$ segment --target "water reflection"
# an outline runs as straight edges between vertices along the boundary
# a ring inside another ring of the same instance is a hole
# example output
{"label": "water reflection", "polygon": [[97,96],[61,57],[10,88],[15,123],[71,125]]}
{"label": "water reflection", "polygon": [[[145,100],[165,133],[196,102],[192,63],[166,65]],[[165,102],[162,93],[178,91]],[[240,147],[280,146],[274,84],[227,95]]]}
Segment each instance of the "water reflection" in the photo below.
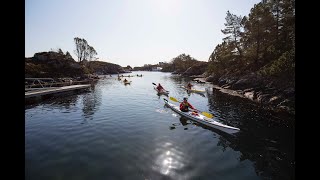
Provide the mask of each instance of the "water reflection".
{"label": "water reflection", "polygon": [[85,118],[88,119],[92,120],[94,114],[98,109],[101,104],[101,88],[94,88],[93,91],[84,95],[83,94],[82,100],[83,106],[82,110]]}
{"label": "water reflection", "polygon": [[[247,100],[236,97],[232,97],[217,91],[213,91],[208,98],[210,108],[215,110],[215,114],[219,120],[223,119],[223,123],[240,128],[242,130],[234,136],[220,136],[218,146],[221,146],[224,151],[228,147],[229,147],[236,151],[240,151],[241,155],[238,161],[243,161],[247,159],[253,162],[257,174],[261,177],[275,179],[294,179],[295,162],[294,153],[295,144],[294,143],[294,139],[289,137],[294,137],[294,128],[289,125],[283,125],[281,122],[269,121],[275,118],[272,112],[257,108],[256,104],[248,102]],[[293,121],[292,117],[287,116],[285,117],[281,117],[283,121]]]}
{"label": "water reflection", "polygon": [[[190,96],[191,102],[198,108],[209,112],[215,115],[216,120],[240,128],[241,131],[233,136],[229,136],[215,129],[209,128],[180,116],[171,110],[163,108],[164,103],[158,99],[151,83],[164,81],[165,88],[170,91],[170,96],[180,99],[188,94],[179,86],[188,80],[180,77],[172,77],[168,74],[152,72],[145,72],[143,78],[132,78],[133,82],[132,86],[124,86],[122,82],[115,79],[107,78],[98,81],[91,92],[65,96],[60,99],[54,99],[42,102],[46,108],[38,104],[34,109],[26,109],[26,165],[29,179],[36,179],[40,177],[44,179],[53,179],[59,176],[63,179],[71,179],[75,177],[85,177],[85,179],[130,179],[294,179],[294,130],[292,126],[279,125],[270,120],[291,120],[287,117],[283,117],[261,110],[249,102],[241,99],[210,90],[205,98],[197,95]],[[89,125],[77,125],[82,120]],[[95,121],[86,121],[91,119]]]}
{"label": "water reflection", "polygon": [[185,154],[176,147],[171,143],[169,142],[165,142],[156,149],[156,154],[158,154],[158,155],[155,160],[155,165],[153,166],[153,170],[157,171],[163,175],[176,179],[180,179],[181,173],[177,173],[184,168],[186,162],[184,162],[185,160]]}
{"label": "water reflection", "polygon": [[[234,135],[229,135],[215,129],[204,126],[200,124],[194,123],[193,124],[212,131],[214,136],[219,138],[219,142],[217,144],[224,152],[228,148],[241,152],[239,159],[240,162],[247,160],[252,161],[257,175],[263,178],[272,179],[295,179],[295,163],[294,150],[295,146],[294,139],[294,116],[276,113],[260,108],[257,104],[245,99],[228,95],[211,88],[206,89],[208,100],[209,112],[214,114],[216,120],[228,125],[240,128],[240,132]],[[169,128],[173,130],[181,126],[186,126],[189,124],[187,119],[180,117],[180,123],[175,123]],[[177,84],[183,84],[189,81],[188,79],[176,77],[170,78]],[[188,97],[192,94],[188,93]]]}
{"label": "water reflection", "polygon": [[188,130],[188,129],[187,125],[191,124],[195,124],[188,119],[188,118],[181,116],[180,115],[179,121],[180,119],[180,123],[173,123],[172,126],[169,127],[171,131],[172,130],[175,129],[179,127],[183,127],[185,129],[183,130]]}
{"label": "water reflection", "polygon": [[71,95],[67,98],[63,98],[61,97],[57,98],[53,98],[50,100],[52,103],[51,105],[55,107],[57,107],[61,109],[66,108],[64,109],[68,110],[75,106],[76,105],[79,98],[78,99],[78,95]]}
{"label": "water reflection", "polygon": [[74,93],[70,94],[70,93],[66,96],[59,95],[53,96],[49,96],[41,98],[38,99],[38,100],[26,103],[25,108],[26,110],[37,106],[40,105],[47,106],[51,106],[61,110],[64,109],[69,110],[73,108],[77,103],[79,99],[79,96],[77,96],[81,93]]}
{"label": "water reflection", "polygon": [[182,126],[185,126],[189,124],[192,124],[187,118],[182,116],[183,117],[179,117],[181,118],[179,119]]}

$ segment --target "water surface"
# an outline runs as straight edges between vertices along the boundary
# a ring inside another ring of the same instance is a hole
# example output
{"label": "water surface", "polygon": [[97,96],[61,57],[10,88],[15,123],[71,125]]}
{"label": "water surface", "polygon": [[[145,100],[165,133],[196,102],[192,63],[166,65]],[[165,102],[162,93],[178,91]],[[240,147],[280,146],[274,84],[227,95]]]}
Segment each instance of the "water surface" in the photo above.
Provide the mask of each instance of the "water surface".
{"label": "water surface", "polygon": [[[48,180],[63,179],[69,180],[94,179],[189,179],[236,179],[240,180],[257,179],[294,179],[295,162],[294,155],[294,124],[294,117],[274,113],[261,109],[255,104],[245,99],[230,96],[212,89],[209,84],[195,84],[195,88],[207,91],[204,97],[198,94],[189,94],[179,86],[186,84],[189,80],[168,73],[154,72],[134,72],[129,75],[143,74],[143,77],[134,77],[126,78],[133,82],[129,85],[125,85],[114,76],[99,80],[91,91],[47,99],[41,102],[25,106],[25,179],[44,179]],[[170,92],[169,96],[179,99],[189,96],[189,102],[198,109],[212,113],[218,121],[240,128],[240,132],[232,136],[204,127],[178,115],[164,105],[163,98],[169,97],[157,95],[151,83],[160,83]]]}

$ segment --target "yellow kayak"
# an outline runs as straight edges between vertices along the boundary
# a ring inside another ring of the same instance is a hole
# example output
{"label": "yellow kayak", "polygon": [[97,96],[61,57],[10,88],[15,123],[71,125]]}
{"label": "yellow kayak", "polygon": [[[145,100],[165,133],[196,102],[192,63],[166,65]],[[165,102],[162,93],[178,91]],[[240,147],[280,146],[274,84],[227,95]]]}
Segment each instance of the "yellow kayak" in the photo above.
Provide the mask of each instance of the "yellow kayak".
{"label": "yellow kayak", "polygon": [[190,89],[184,86],[180,86],[190,92],[199,93],[205,93],[205,91],[204,90]]}

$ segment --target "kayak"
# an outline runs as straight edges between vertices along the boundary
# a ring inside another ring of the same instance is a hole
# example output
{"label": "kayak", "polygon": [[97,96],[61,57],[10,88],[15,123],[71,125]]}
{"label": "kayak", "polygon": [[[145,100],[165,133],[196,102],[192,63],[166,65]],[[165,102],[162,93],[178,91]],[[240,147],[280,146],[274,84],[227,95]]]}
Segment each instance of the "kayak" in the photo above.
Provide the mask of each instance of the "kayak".
{"label": "kayak", "polygon": [[165,90],[163,90],[159,91],[156,87],[153,88],[160,94],[168,95],[169,93],[169,91]]}
{"label": "kayak", "polygon": [[204,90],[190,89],[189,89],[184,86],[180,86],[190,92],[198,93],[202,93],[201,94],[206,92]]}
{"label": "kayak", "polygon": [[212,119],[208,118],[205,116],[199,113],[195,114],[193,111],[185,112],[181,111],[180,108],[180,107],[168,102],[168,100],[164,98],[165,104],[166,105],[172,109],[175,112],[194,121],[202,124],[227,133],[230,134],[232,134],[240,131],[240,129],[238,128],[229,126],[221,123]]}
{"label": "kayak", "polygon": [[131,81],[127,81],[123,83],[126,84],[124,85],[129,84],[131,83]]}

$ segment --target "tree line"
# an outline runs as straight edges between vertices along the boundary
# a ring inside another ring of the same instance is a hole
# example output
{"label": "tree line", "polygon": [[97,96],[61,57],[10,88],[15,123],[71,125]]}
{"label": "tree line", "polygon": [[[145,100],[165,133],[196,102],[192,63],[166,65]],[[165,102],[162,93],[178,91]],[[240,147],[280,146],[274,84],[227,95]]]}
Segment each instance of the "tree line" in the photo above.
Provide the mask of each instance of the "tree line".
{"label": "tree line", "polygon": [[241,17],[227,11],[225,29],[221,30],[225,37],[223,38],[223,42],[217,45],[209,58],[208,72],[217,77],[228,74],[240,75],[250,72],[254,72],[262,76],[269,78],[285,79],[288,82],[294,82],[295,70],[295,0],[263,0],[263,1],[254,5],[248,16]]}
{"label": "tree line", "polygon": [[189,55],[183,54],[181,54],[171,60],[169,63],[164,63],[162,67],[163,68],[162,71],[165,72],[172,72],[181,73],[185,71],[189,68],[195,65],[199,64],[199,61]]}

